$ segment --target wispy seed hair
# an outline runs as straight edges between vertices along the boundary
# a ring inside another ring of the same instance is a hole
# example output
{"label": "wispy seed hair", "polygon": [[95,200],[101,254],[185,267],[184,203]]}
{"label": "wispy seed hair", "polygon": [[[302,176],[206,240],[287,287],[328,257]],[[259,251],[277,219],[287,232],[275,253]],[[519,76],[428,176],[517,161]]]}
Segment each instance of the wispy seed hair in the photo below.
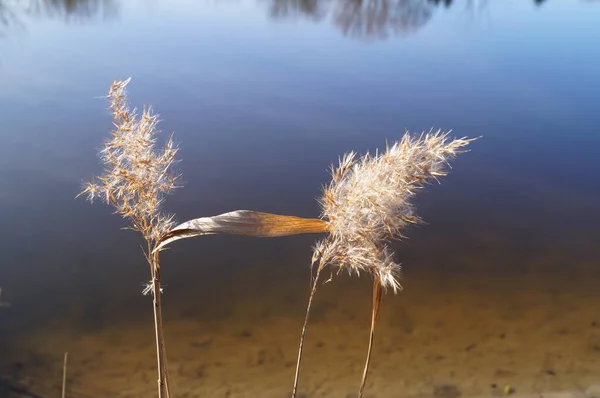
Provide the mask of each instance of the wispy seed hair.
{"label": "wispy seed hair", "polygon": [[111,138],[105,142],[100,154],[101,160],[105,167],[104,173],[93,181],[86,184],[82,194],[86,194],[90,202],[99,199],[116,208],[116,212],[131,221],[131,228],[141,232],[149,243],[157,242],[162,235],[173,227],[173,216],[163,213],[162,206],[165,196],[178,187],[177,182],[181,176],[172,171],[178,150],[171,134],[162,148],[157,147],[157,132],[158,115],[153,113],[151,107],[145,107],[140,115],[129,105],[126,88],[131,79],[113,82],[108,93],[108,97],[114,120],[114,129],[111,133]]}
{"label": "wispy seed hair", "polygon": [[399,282],[400,266],[394,260],[394,254],[388,245],[391,240],[401,238],[406,226],[422,222],[414,210],[413,199],[419,189],[429,182],[447,174],[448,162],[462,152],[472,139],[448,139],[449,132],[436,131],[413,136],[407,132],[400,141],[388,146],[384,152],[359,156],[352,151],[341,158],[337,167],[332,167],[332,181],[324,188],[320,202],[322,209],[322,218],[327,222],[330,233],[327,238],[317,243],[314,250],[313,261],[320,266],[333,265],[353,273],[369,272],[378,279],[384,288],[391,288],[395,293],[402,288]]}

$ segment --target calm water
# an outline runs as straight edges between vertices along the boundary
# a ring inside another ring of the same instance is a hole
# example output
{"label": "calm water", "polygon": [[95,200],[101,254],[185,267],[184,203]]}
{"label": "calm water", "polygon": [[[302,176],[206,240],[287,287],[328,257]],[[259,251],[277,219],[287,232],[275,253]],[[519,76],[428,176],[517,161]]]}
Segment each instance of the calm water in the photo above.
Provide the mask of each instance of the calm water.
{"label": "calm water", "polygon": [[[163,131],[174,131],[180,144],[185,187],[166,202],[180,220],[242,208],[315,217],[320,212],[314,199],[328,176],[327,166],[347,150],[375,150],[409,130],[452,129],[457,136],[484,136],[453,164],[453,171],[440,186],[431,186],[418,198],[419,214],[430,224],[409,231],[411,239],[398,245],[398,256],[405,266],[404,294],[387,298],[390,322],[382,324],[382,340],[398,341],[398,333],[413,333],[402,316],[424,321],[444,303],[466,317],[459,330],[469,330],[473,318],[490,325],[506,311],[523,315],[509,321],[518,332],[511,344],[525,349],[533,341],[540,345],[535,355],[513,347],[505,367],[516,368],[527,361],[545,371],[548,350],[568,343],[533,335],[555,318],[582,327],[594,321],[594,299],[600,300],[600,227],[600,4],[596,1],[532,1],[322,0],[122,1],[0,0],[0,238],[2,299],[13,304],[0,312],[2,346],[21,347],[13,356],[48,355],[52,362],[68,349],[76,362],[91,352],[84,347],[128,347],[137,337],[88,341],[86,336],[109,335],[117,330],[149,330],[149,301],[140,294],[148,273],[134,233],[118,230],[125,224],[106,207],[73,200],[83,182],[101,170],[95,155],[111,126],[103,97],[112,79],[132,77],[130,96],[134,105],[152,104],[161,115]],[[209,237],[182,243],[164,255],[167,329],[178,330],[191,318],[203,325],[213,321],[227,329],[247,329],[267,307],[273,323],[257,324],[266,336],[286,335],[284,361],[273,361],[273,369],[284,369],[282,392],[287,390],[293,369],[287,367],[301,323],[313,237],[298,237],[267,241],[227,237]],[[346,320],[354,346],[340,348],[356,366],[348,383],[357,384],[368,324],[369,282],[340,279],[332,286],[318,327],[324,334],[336,333],[334,318],[344,312],[350,296],[357,299],[347,310],[359,314]],[[253,396],[250,389],[273,387],[261,396],[282,396],[271,369],[245,373],[244,368],[215,360],[223,374],[209,367],[201,383],[222,383],[227,374],[230,390],[190,391],[188,396]],[[566,337],[569,343],[586,342],[592,353],[572,351],[561,360],[576,365],[570,376],[555,385],[535,386],[538,371],[516,371],[528,384],[521,389],[570,388],[600,372],[600,335],[586,329]],[[403,396],[402,391],[429,394],[438,379],[418,379],[435,373],[441,364],[426,362],[402,387],[386,388],[405,359],[389,355],[390,364],[375,365],[372,390],[379,397]],[[80,396],[144,396],[123,387],[136,381],[114,381],[83,366],[77,371],[102,385],[79,381]],[[324,390],[322,363],[342,360],[314,353],[314,372],[306,371],[307,392],[316,396],[345,396],[346,390]],[[0,374],[20,384],[35,364],[5,355],[0,360]],[[488,392],[476,382],[462,384],[472,373],[441,377],[467,394]],[[491,375],[481,385],[503,382],[495,353],[478,353]],[[485,366],[446,354],[456,366],[478,369]],[[559,312],[530,326],[534,310]],[[55,379],[37,368],[38,394],[49,394],[40,378]],[[468,349],[444,332],[447,350]],[[536,305],[519,300],[529,295],[540,298]],[[257,347],[259,342],[241,341],[240,347]],[[590,365],[584,376],[578,357]],[[472,332],[473,340],[485,339],[483,332]],[[174,362],[179,351],[174,342]]]}

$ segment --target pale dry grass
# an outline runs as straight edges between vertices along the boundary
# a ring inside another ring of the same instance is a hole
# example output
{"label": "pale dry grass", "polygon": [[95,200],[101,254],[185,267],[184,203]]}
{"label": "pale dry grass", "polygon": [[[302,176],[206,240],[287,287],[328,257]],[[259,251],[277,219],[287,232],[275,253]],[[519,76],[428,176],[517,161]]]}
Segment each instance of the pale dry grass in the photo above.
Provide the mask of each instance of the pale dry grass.
{"label": "pale dry grass", "polygon": [[316,271],[313,279],[299,345],[292,397],[296,397],[303,349],[310,311],[322,271],[329,266],[334,268],[331,274],[345,270],[352,274],[370,274],[373,279],[373,308],[368,350],[358,396],[363,394],[368,372],[376,322],[383,290],[390,289],[395,293],[402,289],[400,282],[400,268],[389,245],[392,241],[403,237],[405,228],[422,220],[415,214],[414,199],[417,192],[426,184],[447,174],[450,161],[465,150],[471,139],[449,139],[449,133],[438,131],[414,136],[408,133],[383,151],[358,157],[354,152],[344,155],[337,166],[332,168],[332,181],[324,188],[320,202],[322,213],[320,219],[308,219],[244,210],[239,210],[211,217],[198,218],[174,226],[173,217],[162,210],[163,199],[176,188],[179,175],[172,171],[178,149],[170,136],[163,147],[157,147],[157,118],[148,107],[140,115],[128,105],[126,89],[129,80],[113,82],[108,96],[114,119],[115,129],[101,152],[101,159],[105,166],[105,172],[93,182],[87,184],[83,192],[91,200],[100,199],[114,207],[117,213],[131,221],[129,228],[140,232],[147,243],[145,253],[150,267],[152,279],[145,290],[154,296],[154,309],[159,397],[169,397],[167,362],[162,327],[159,253],[169,244],[180,239],[211,234],[228,234],[261,237],[274,237],[310,233],[327,233],[326,237],[316,243],[311,264]]}
{"label": "pale dry grass", "polygon": [[172,171],[178,150],[171,135],[162,148],[157,145],[157,128],[158,117],[150,107],[144,108],[140,116],[129,104],[126,89],[129,79],[124,81],[116,81],[112,83],[108,96],[115,127],[100,153],[101,160],[105,167],[104,173],[92,182],[87,183],[81,194],[86,194],[90,202],[99,199],[114,207],[117,213],[129,220],[130,224],[128,228],[140,232],[146,242],[145,256],[150,267],[151,279],[143,292],[152,293],[154,302],[154,324],[156,340],[159,397],[169,397],[168,372],[162,325],[161,286],[161,270],[159,258],[159,250],[155,250],[161,237],[173,227],[173,216],[162,211],[162,205],[166,195],[178,187],[177,182],[180,176]]}
{"label": "pale dry grass", "polygon": [[352,151],[341,158],[338,167],[332,167],[332,181],[325,187],[321,198],[322,218],[327,222],[329,235],[315,245],[313,262],[337,267],[358,275],[362,272],[369,273],[379,280],[383,288],[390,288],[396,293],[402,288],[399,281],[400,267],[394,260],[393,253],[388,246],[390,241],[404,237],[403,232],[407,226],[422,221],[415,213],[413,202],[416,193],[427,183],[447,174],[448,161],[464,151],[464,147],[472,141],[464,138],[449,140],[448,133],[438,132],[418,135],[405,134],[401,140],[388,147],[385,151],[374,155],[367,154],[360,158]]}
{"label": "pale dry grass", "polygon": [[312,263],[316,270],[308,303],[300,340],[292,397],[296,397],[303,347],[310,310],[322,270],[327,266],[337,267],[337,272],[345,269],[351,274],[370,273],[373,278],[373,308],[368,350],[358,396],[362,396],[368,372],[375,329],[383,289],[391,288],[396,294],[402,287],[399,281],[401,267],[394,259],[394,254],[388,245],[392,240],[403,237],[403,231],[407,226],[422,221],[415,213],[413,202],[416,193],[427,183],[447,174],[448,162],[462,152],[472,139],[448,139],[449,133],[439,131],[415,136],[406,133],[401,140],[386,148],[385,152],[378,152],[373,155],[368,153],[359,158],[353,151],[340,158],[338,167],[332,167],[332,181],[324,188],[320,202],[322,209],[322,218],[327,224],[329,235],[315,245]]}
{"label": "pale dry grass", "polygon": [[128,105],[126,87],[130,80],[113,82],[109,92],[110,108],[113,114],[115,130],[111,132],[112,138],[106,141],[100,153],[101,160],[105,167],[105,172],[94,181],[87,183],[82,193],[91,201],[99,199],[114,207],[117,213],[128,219],[131,223],[130,228],[140,232],[149,244],[153,245],[163,235],[174,226],[172,216],[164,213],[161,206],[166,195],[170,193],[176,188],[179,175],[172,172],[178,150],[171,135],[162,149],[157,147],[157,129],[158,115],[153,114],[151,107],[145,108],[140,115]]}

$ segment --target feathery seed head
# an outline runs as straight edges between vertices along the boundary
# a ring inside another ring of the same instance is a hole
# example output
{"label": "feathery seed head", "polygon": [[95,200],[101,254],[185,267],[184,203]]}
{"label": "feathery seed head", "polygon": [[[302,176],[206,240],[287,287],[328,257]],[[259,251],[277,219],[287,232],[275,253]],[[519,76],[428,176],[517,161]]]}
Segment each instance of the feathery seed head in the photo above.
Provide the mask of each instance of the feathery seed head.
{"label": "feathery seed head", "polygon": [[130,108],[127,97],[126,87],[130,80],[112,82],[108,95],[111,110],[113,114],[115,130],[111,131],[111,137],[100,152],[100,157],[105,166],[104,174],[98,177],[95,182],[87,183],[82,193],[87,195],[90,201],[98,198],[115,207],[118,214],[130,219],[133,229],[141,232],[149,242],[155,242],[173,226],[173,216],[164,214],[161,209],[165,196],[173,191],[180,176],[172,172],[172,167],[175,162],[178,149],[171,134],[163,148],[157,148],[157,129],[158,117],[150,107],[144,108],[140,116],[135,109]]}
{"label": "feathery seed head", "polygon": [[393,253],[387,246],[390,240],[404,237],[402,231],[407,225],[419,223],[420,219],[415,214],[412,200],[416,193],[425,183],[445,175],[448,161],[464,151],[464,147],[473,140],[463,139],[448,140],[448,133],[437,131],[414,137],[407,132],[401,140],[386,148],[385,152],[365,155],[359,158],[352,152],[342,157],[337,168],[332,167],[332,181],[324,188],[321,200],[322,216],[328,223],[330,235],[316,245],[313,260],[320,267],[327,265],[337,265],[340,269],[345,268],[352,273],[368,272],[379,279],[384,288],[392,288],[396,293],[400,288],[399,280],[400,265],[394,262]]}

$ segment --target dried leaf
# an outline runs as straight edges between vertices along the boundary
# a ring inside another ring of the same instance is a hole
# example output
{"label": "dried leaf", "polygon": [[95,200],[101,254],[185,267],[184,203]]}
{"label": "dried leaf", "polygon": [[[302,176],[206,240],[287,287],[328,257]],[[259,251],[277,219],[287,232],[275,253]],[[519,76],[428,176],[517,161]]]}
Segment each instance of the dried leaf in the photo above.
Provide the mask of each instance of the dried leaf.
{"label": "dried leaf", "polygon": [[177,240],[203,235],[218,234],[240,235],[258,237],[276,237],[312,233],[323,233],[328,232],[327,225],[323,220],[280,215],[246,210],[239,210],[219,215],[195,219],[183,223],[175,227],[160,239],[154,251],[162,250],[167,245]]}

